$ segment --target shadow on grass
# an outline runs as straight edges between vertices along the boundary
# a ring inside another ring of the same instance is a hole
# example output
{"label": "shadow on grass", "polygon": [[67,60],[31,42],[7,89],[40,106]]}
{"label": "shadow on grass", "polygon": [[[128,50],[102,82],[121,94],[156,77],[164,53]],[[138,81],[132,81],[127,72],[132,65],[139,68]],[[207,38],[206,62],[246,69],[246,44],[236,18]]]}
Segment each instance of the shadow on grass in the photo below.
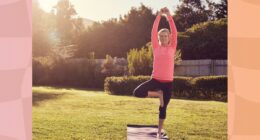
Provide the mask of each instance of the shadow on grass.
{"label": "shadow on grass", "polygon": [[186,100],[199,101],[216,101],[226,103],[228,102],[225,100],[218,100],[210,99],[206,99],[192,98],[178,97],[173,97],[170,99],[177,99]]}
{"label": "shadow on grass", "polygon": [[[225,103],[229,102],[226,100],[221,100],[207,99],[193,98],[180,97],[176,97],[172,96],[171,99],[178,99],[185,100],[200,101],[216,101]],[[126,95],[112,94],[106,93],[112,96],[125,96],[130,97],[134,97],[136,96],[130,95]],[[158,98],[156,97],[149,97],[151,98]],[[140,97],[135,97],[138,98]],[[144,97],[147,98],[148,98],[148,97]]]}
{"label": "shadow on grass", "polygon": [[48,93],[36,92],[38,93],[33,93],[33,106],[39,106],[41,102],[43,102],[47,100],[54,100],[59,98],[63,96],[65,94],[61,93]]}
{"label": "shadow on grass", "polygon": [[33,86],[36,87],[43,87],[51,89],[59,89],[74,90],[80,90],[95,91],[105,91],[103,89],[99,88],[90,88],[78,87],[74,86],[76,87],[66,86],[60,86],[55,85],[51,86]]}

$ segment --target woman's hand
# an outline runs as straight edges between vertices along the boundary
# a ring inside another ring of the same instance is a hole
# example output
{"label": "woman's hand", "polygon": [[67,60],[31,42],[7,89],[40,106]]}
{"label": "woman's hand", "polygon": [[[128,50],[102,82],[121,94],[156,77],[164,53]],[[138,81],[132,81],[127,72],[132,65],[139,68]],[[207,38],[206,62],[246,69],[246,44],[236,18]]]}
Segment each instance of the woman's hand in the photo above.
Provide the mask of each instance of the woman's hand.
{"label": "woman's hand", "polygon": [[163,16],[164,13],[163,8],[159,11],[159,15],[162,16]]}
{"label": "woman's hand", "polygon": [[166,7],[164,7],[164,12],[167,16],[170,15],[170,12],[168,8]]}
{"label": "woman's hand", "polygon": [[168,8],[166,7],[165,7],[161,9],[160,10],[159,14],[162,16],[163,15],[167,16],[170,15],[170,12]]}

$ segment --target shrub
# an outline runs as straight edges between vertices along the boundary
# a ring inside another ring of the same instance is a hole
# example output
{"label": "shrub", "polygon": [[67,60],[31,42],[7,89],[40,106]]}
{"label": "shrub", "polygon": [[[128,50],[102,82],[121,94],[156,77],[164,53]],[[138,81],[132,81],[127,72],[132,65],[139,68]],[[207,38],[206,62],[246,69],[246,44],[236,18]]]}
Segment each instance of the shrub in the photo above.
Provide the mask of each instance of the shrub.
{"label": "shrub", "polygon": [[182,97],[187,98],[192,98],[191,89],[192,91],[192,86],[190,80],[191,82],[192,77],[176,76],[174,77],[173,86],[173,97],[177,97],[182,98]]}
{"label": "shrub", "polygon": [[[140,84],[150,79],[152,77],[150,76],[146,76],[141,75],[137,76],[132,76],[114,77],[116,76],[106,78],[104,84],[104,89],[108,94],[121,95],[132,95],[134,89]],[[179,76],[174,78],[173,89],[174,95],[174,97],[190,97],[186,95],[191,92],[192,88],[192,87],[189,81],[191,80],[191,77],[181,77]]]}
{"label": "shrub", "polygon": [[105,77],[101,74],[97,72],[96,71],[96,61],[93,59],[87,59],[87,58],[82,61],[79,62],[69,61],[69,59],[66,59],[58,57],[45,57],[43,58],[38,58],[33,59],[33,84],[36,85],[42,85],[63,86],[83,87],[94,88],[103,88],[104,82]]}
{"label": "shrub", "polygon": [[132,95],[132,91],[141,83],[145,81],[149,80],[150,76],[128,76],[118,77],[112,76],[114,77],[108,77],[105,79],[104,86],[104,91],[110,94],[117,95]]}
{"label": "shrub", "polygon": [[151,43],[147,43],[147,45],[139,50],[135,48],[133,49],[131,49],[129,53],[127,53],[128,66],[129,74],[132,75],[149,75],[152,71],[152,62],[153,64],[152,50]]}
{"label": "shrub", "polygon": [[179,36],[180,42],[179,44],[182,52],[182,58],[183,60],[208,59],[227,59],[227,20],[226,18],[215,21],[210,21],[201,23],[194,25],[185,32],[180,34]]}
{"label": "shrub", "polygon": [[194,90],[196,90],[197,96],[198,97],[208,99],[222,98],[225,99],[227,95],[226,96],[227,88],[227,76],[200,76],[202,77],[197,77],[192,80]]}
{"label": "shrub", "polygon": [[49,76],[51,68],[51,67],[53,64],[53,62],[51,58],[49,57],[36,57],[32,59],[33,69],[32,73],[33,75],[32,74],[33,81],[33,85],[45,85],[49,84],[50,74]]}
{"label": "shrub", "polygon": [[[227,101],[227,76],[205,76],[197,77],[191,78],[193,77],[187,77],[175,76],[173,83],[173,98],[199,99],[210,99],[214,100]],[[152,77],[148,76],[125,76],[123,77],[108,77],[105,79],[104,88],[105,92],[109,94],[118,95],[132,95],[135,88],[143,82],[148,80]]]}
{"label": "shrub", "polygon": [[106,55],[106,57],[105,61],[102,63],[101,70],[102,68],[101,73],[106,75],[107,76],[121,76],[125,74],[126,72],[126,68],[127,70],[126,66],[123,66],[126,64],[121,65],[123,64],[119,64],[123,62],[118,61],[118,59],[119,58],[115,57],[114,58],[109,55]]}
{"label": "shrub", "polygon": [[[130,50],[128,54],[127,52],[128,66],[128,70],[130,75],[149,75],[152,73],[153,61],[153,52],[151,42],[150,42],[146,44],[147,45],[143,47],[139,50],[135,48]],[[181,52],[180,50],[176,50],[176,52],[173,59],[174,59],[175,63],[176,64],[180,64],[181,60]]]}

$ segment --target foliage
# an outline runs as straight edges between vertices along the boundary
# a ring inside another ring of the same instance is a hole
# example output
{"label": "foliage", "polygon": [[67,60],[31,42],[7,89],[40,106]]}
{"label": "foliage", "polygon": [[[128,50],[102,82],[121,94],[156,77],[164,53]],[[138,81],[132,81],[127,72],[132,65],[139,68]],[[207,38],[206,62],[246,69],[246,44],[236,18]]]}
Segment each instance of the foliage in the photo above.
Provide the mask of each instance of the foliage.
{"label": "foliage", "polygon": [[185,60],[190,59],[194,60],[199,59],[227,59],[227,19],[222,19],[215,21],[211,21],[198,24],[195,25],[188,29],[181,38],[182,42],[181,42],[180,46],[182,53],[182,59]]}
{"label": "foliage", "polygon": [[[227,101],[227,76],[209,76],[191,77],[175,76],[173,83],[173,87],[172,96],[174,98],[197,99],[216,100],[223,101]],[[136,87],[142,83],[150,79],[152,77],[148,76],[130,76],[116,77],[112,76],[114,77],[107,77],[105,80],[104,86],[104,90],[109,94],[120,95],[133,95],[133,92]]]}

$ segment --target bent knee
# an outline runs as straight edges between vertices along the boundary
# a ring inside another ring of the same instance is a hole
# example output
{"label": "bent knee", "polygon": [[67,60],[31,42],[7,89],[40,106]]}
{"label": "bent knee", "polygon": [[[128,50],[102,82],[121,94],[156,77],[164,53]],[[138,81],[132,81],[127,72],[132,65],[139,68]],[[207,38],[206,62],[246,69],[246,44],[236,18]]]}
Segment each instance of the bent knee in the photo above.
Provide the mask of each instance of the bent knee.
{"label": "bent knee", "polygon": [[136,89],[133,91],[133,96],[141,98],[145,98],[147,95],[148,94],[143,91]]}

